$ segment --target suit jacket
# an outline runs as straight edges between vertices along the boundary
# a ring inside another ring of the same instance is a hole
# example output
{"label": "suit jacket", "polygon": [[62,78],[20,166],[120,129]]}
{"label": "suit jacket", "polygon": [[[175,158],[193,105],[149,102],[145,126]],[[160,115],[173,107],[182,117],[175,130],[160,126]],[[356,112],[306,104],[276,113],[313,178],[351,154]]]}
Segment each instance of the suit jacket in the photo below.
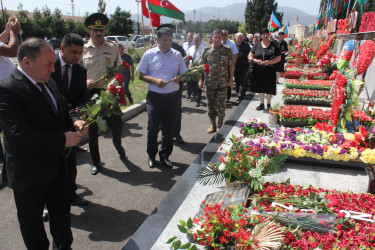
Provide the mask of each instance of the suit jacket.
{"label": "suit jacket", "polygon": [[12,74],[0,82],[0,125],[3,130],[6,152],[7,169],[9,186],[12,188],[23,187],[33,187],[41,185],[47,185],[53,181],[64,168],[66,164],[64,153],[65,147],[65,137],[64,132],[70,130],[74,131],[73,121],[78,119],[74,111],[69,112],[68,106],[59,92],[55,82],[51,79],[45,83],[56,99],[58,109],[58,113],[55,112],[38,88],[24,75],[16,68]]}
{"label": "suit jacket", "polygon": [[[65,98],[67,103],[73,108],[81,107],[86,104],[87,100],[87,88],[86,84],[87,76],[87,70],[82,65],[77,63],[72,65],[72,75],[67,94]],[[63,93],[63,85],[64,87],[62,76],[61,67],[61,63],[59,53],[56,53],[55,72],[51,74],[51,78],[55,80],[61,93]]]}

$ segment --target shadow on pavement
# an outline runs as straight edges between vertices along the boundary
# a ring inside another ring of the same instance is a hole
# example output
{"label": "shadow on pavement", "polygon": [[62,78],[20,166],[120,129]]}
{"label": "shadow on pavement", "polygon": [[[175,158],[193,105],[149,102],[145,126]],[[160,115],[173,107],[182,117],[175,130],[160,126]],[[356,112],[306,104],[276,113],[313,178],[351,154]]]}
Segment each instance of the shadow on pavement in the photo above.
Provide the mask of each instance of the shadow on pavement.
{"label": "shadow on pavement", "polygon": [[174,143],[174,147],[177,147],[184,151],[190,152],[192,154],[197,154],[207,145],[203,143],[199,143],[184,141],[184,144],[182,144]]}
{"label": "shadow on pavement", "polygon": [[94,203],[90,203],[86,210],[82,213],[78,215],[71,214],[71,219],[72,227],[89,232],[89,239],[92,241],[100,241],[119,242],[123,241],[132,235],[148,216],[146,214],[133,210],[122,212],[113,208]]}
{"label": "shadow on pavement", "polygon": [[[171,159],[175,167],[172,169],[165,168],[158,160],[155,168],[162,170],[160,171],[145,171],[127,159],[123,160],[124,168],[128,168],[129,172],[120,172],[107,168],[103,168],[100,173],[105,176],[118,180],[119,182],[126,183],[132,186],[139,186],[143,185],[147,186],[163,191],[169,191],[176,181],[172,179],[177,176],[181,176],[188,167],[188,165],[175,162]],[[147,159],[145,158],[144,164],[148,167],[147,164]]]}

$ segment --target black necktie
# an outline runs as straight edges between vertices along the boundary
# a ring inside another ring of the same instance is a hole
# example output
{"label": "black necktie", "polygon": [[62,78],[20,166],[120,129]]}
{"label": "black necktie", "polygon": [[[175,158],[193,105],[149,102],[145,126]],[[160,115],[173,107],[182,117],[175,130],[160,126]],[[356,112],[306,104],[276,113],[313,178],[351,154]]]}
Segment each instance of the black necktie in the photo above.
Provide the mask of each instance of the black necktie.
{"label": "black necktie", "polygon": [[44,97],[50,105],[56,114],[57,114],[57,109],[53,101],[46,88],[44,84],[40,83],[37,83],[37,85],[41,88],[42,92],[42,93]]}
{"label": "black necktie", "polygon": [[63,77],[63,93],[62,93],[65,98],[68,92],[69,82],[69,70],[70,66],[69,64],[65,64],[65,69]]}

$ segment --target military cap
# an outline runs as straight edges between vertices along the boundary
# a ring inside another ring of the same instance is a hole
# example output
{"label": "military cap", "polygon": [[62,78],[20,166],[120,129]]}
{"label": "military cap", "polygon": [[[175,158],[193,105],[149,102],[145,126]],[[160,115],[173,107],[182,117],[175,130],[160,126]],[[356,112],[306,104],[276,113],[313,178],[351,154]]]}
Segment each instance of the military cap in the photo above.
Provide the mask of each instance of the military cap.
{"label": "military cap", "polygon": [[172,24],[163,24],[159,26],[158,26],[157,30],[160,30],[158,29],[166,27],[171,29],[174,30],[174,25]]}
{"label": "military cap", "polygon": [[108,19],[104,14],[100,13],[94,13],[87,17],[87,18],[85,21],[85,26],[90,29],[105,29],[105,27],[107,24],[109,20]]}

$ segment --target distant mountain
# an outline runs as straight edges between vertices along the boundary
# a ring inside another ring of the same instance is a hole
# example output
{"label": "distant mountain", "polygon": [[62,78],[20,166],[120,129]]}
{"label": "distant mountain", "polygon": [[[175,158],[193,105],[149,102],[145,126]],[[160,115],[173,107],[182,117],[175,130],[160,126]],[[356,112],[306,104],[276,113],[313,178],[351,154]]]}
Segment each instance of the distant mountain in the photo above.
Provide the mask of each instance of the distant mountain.
{"label": "distant mountain", "polygon": [[[245,22],[244,15],[246,3],[235,3],[221,8],[217,7],[213,7],[209,6],[195,9],[195,18],[194,15],[194,10],[183,11],[185,14],[185,20],[190,21],[188,20],[197,21],[207,21],[211,19],[225,19],[234,21]],[[300,24],[307,25],[314,24],[316,20],[316,16],[308,14],[302,11],[295,8],[279,6],[278,8],[278,12],[284,12],[283,20],[283,24],[288,24],[289,21],[290,26],[297,24],[296,18],[298,15],[298,23]],[[161,16],[161,23],[174,22],[178,21],[177,20]],[[136,15],[131,15],[136,22],[137,16],[138,15],[134,14]]]}

